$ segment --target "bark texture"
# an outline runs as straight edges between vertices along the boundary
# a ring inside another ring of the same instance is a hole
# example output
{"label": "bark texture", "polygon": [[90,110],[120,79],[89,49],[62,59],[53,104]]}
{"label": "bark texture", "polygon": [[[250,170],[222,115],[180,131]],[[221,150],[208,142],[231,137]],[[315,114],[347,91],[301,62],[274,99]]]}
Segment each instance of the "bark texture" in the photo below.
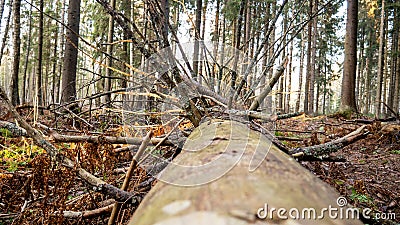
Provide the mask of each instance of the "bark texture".
{"label": "bark texture", "polygon": [[346,28],[345,45],[345,54],[343,74],[342,84],[341,99],[341,107],[340,107],[342,111],[348,111],[346,110],[356,111],[355,89],[355,85],[357,60],[357,44],[358,10],[358,0],[347,0],[347,7],[348,5],[347,14]]}
{"label": "bark texture", "polygon": [[67,29],[66,36],[65,48],[62,79],[62,94],[61,101],[64,103],[72,101],[76,99],[76,78],[77,66],[78,44],[79,27],[80,15],[80,0],[70,0],[68,8],[68,25],[70,29]]}
{"label": "bark texture", "polygon": [[[175,164],[170,164],[162,173],[161,178],[168,178],[168,181],[175,184],[182,183],[191,179],[205,184],[194,186],[181,186],[159,181],[144,199],[133,216],[129,224],[246,224],[363,224],[358,220],[332,220],[326,215],[323,220],[280,220],[275,213],[274,220],[256,218],[257,211],[268,203],[268,209],[283,207],[288,210],[293,207],[301,210],[305,208],[313,207],[319,213],[323,207],[338,207],[336,201],[339,196],[335,190],[314,176],[290,157],[277,149],[268,139],[257,132],[249,129],[246,125],[234,121],[211,120],[200,125],[199,128],[195,129],[184,146],[181,154],[174,159]],[[207,183],[207,179],[213,176],[220,168],[230,168],[221,176]],[[177,164],[189,166],[198,166],[190,172],[182,172]],[[257,169],[249,173],[249,167],[253,167],[255,161],[259,162],[263,160]],[[211,170],[201,165],[214,164]]]}

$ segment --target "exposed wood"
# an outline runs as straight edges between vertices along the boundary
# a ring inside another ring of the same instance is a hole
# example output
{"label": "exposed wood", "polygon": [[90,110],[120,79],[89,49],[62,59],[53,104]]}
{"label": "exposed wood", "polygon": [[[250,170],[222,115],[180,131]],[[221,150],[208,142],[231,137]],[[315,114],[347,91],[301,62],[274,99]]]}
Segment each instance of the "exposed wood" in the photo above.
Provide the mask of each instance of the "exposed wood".
{"label": "exposed wood", "polygon": [[[158,182],[144,199],[131,219],[130,224],[142,225],[153,224],[283,224],[348,224],[363,224],[358,220],[333,220],[327,216],[322,219],[296,220],[280,220],[274,212],[272,215],[274,219],[257,219],[257,212],[268,204],[268,208],[303,209],[312,207],[319,213],[322,209],[330,206],[337,207],[338,193],[331,187],[317,178],[291,158],[277,149],[267,138],[258,132],[250,130],[246,125],[232,121],[212,120],[202,124],[191,134],[183,148],[187,150],[199,150],[199,146],[205,146],[199,151],[184,151],[175,158],[173,162],[190,167],[197,166],[192,170],[184,170],[172,163],[165,169],[160,178],[176,184],[194,181],[198,182],[202,181],[206,184],[191,186],[172,185],[165,182]],[[217,179],[209,180],[219,169],[229,168],[234,166]],[[262,162],[256,170],[249,172],[249,167],[253,164],[254,160]],[[202,165],[213,162],[218,161],[212,171]],[[268,154],[264,160],[266,149]],[[244,151],[242,156],[240,151]]]}

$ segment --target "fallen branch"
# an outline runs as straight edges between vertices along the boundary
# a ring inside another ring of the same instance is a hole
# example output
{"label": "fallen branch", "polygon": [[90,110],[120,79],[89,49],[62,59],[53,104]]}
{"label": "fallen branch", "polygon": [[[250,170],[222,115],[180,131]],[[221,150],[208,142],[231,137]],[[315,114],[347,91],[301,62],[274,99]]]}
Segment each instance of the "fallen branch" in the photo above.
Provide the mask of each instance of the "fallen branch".
{"label": "fallen branch", "polygon": [[311,156],[318,157],[330,154],[331,153],[335,152],[344,147],[366,136],[369,132],[365,132],[365,133],[362,132],[366,126],[367,125],[363,125],[356,130],[341,138],[328,142],[324,144],[316,145],[313,146],[296,148],[289,151],[290,154],[294,157]]}
{"label": "fallen branch", "polygon": [[310,131],[294,130],[279,129],[275,129],[273,130],[277,132],[290,133],[316,133],[323,134],[326,132],[322,131]]}
{"label": "fallen branch", "polygon": [[117,153],[129,151],[133,151],[139,147],[136,145],[130,145],[128,146],[114,149],[114,153]]}
{"label": "fallen branch", "polygon": [[278,120],[291,118],[294,117],[299,116],[305,113],[303,112],[296,112],[294,113],[290,113],[286,114],[278,115],[278,119],[277,117]]}
{"label": "fallen branch", "polygon": [[[113,204],[110,204],[110,205],[100,208],[92,210],[78,212],[76,211],[64,211],[62,212],[64,217],[67,218],[73,219],[84,218],[84,219],[91,218],[110,213],[113,207]],[[59,212],[55,212],[55,214],[59,214]]]}
{"label": "fallen branch", "polygon": [[[141,144],[143,140],[142,138],[132,137],[116,137],[112,136],[90,135],[82,135],[78,136],[66,135],[62,135],[55,132],[51,132],[50,134],[56,142],[81,142],[98,143],[102,143],[106,142],[112,144],[124,144],[139,145]],[[160,138],[154,138],[149,142],[154,145],[155,145],[162,141],[164,139]],[[164,145],[172,145],[171,141],[165,140],[163,142]]]}
{"label": "fallen branch", "polygon": [[303,141],[303,138],[293,137],[279,136],[277,136],[275,137],[279,140],[294,141]]}

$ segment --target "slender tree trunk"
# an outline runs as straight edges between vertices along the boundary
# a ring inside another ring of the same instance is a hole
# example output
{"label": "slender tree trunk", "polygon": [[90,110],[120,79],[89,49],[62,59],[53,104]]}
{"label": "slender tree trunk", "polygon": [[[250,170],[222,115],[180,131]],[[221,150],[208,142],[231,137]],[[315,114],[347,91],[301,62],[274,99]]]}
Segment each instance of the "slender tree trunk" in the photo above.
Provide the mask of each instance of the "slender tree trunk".
{"label": "slender tree trunk", "polygon": [[300,46],[300,50],[299,75],[299,83],[298,96],[297,98],[295,111],[298,112],[300,111],[300,106],[302,89],[303,81],[304,62],[305,53],[304,48],[305,50],[304,43],[305,43],[303,37],[304,32],[301,32]]}
{"label": "slender tree trunk", "polygon": [[64,61],[62,79],[62,95],[61,99],[63,103],[74,101],[76,98],[76,75],[77,71],[78,39],[79,32],[80,12],[80,0],[69,0],[68,15],[68,26],[72,29],[70,30],[68,29],[66,33],[66,40],[64,56]]}
{"label": "slender tree trunk", "polygon": [[[44,4],[43,0],[39,0],[39,20],[38,47],[38,52],[36,76],[37,81],[36,84],[36,88],[37,92],[36,93],[38,100],[38,104],[39,106],[43,106],[43,97],[42,84],[43,78],[42,80],[43,62],[43,12]],[[41,109],[40,111],[41,115],[43,112]]]}
{"label": "slender tree trunk", "polygon": [[[394,95],[393,109],[398,113],[399,113],[399,109],[400,91],[400,54],[397,54],[396,76],[395,80]],[[400,52],[400,25],[399,27],[397,39],[397,51]]]}
{"label": "slender tree trunk", "polygon": [[285,113],[289,113],[290,111],[290,107],[291,93],[292,73],[293,51],[293,42],[292,40],[291,45],[289,51],[289,57],[288,72],[287,76],[288,80],[286,94],[286,99],[285,103],[286,103],[285,109]]}
{"label": "slender tree trunk", "polygon": [[[269,44],[271,44],[267,41],[266,40],[263,47],[264,55],[261,68],[262,72],[267,67],[267,63],[270,56],[269,51]],[[271,3],[267,2],[265,6],[265,14],[263,23],[265,24],[269,24],[270,16],[270,8]],[[269,71],[267,71],[259,75],[261,76],[260,83],[260,90],[266,89],[265,88],[267,78],[267,73],[268,75],[269,73]],[[260,103],[260,108],[264,108],[266,103],[270,108],[270,105],[269,104],[264,101]],[[267,34],[268,32],[269,26],[265,26],[264,30],[264,34]],[[267,97],[267,101],[271,98]],[[270,76],[268,77],[269,79],[270,77]]]}
{"label": "slender tree trunk", "polygon": [[56,30],[54,34],[54,45],[53,52],[52,69],[52,73],[51,71],[52,77],[52,92],[51,90],[52,96],[51,95],[52,100],[52,103],[55,104],[58,102],[57,95],[57,88],[58,78],[57,80],[58,75],[56,73],[58,59],[57,58],[58,39],[58,27],[56,24]]}
{"label": "slender tree trunk", "polygon": [[356,91],[356,95],[358,100],[359,98],[359,104],[360,110],[361,112],[361,108],[365,106],[365,100],[362,96],[363,92],[362,90],[364,86],[364,78],[362,77],[363,75],[365,61],[366,59],[364,58],[365,38],[365,27],[364,25],[361,29],[361,35],[360,44],[359,49],[360,47],[359,56],[359,64],[357,68],[357,77],[356,82],[357,80]]}
{"label": "slender tree trunk", "polygon": [[1,0],[0,3],[0,22],[1,22],[4,10],[5,4],[5,0]]}
{"label": "slender tree trunk", "polygon": [[199,51],[200,31],[201,26],[202,10],[202,4],[203,6],[202,0],[196,0],[196,10],[195,29],[195,41],[194,45],[193,62],[193,70],[194,74],[193,75],[194,80],[197,80],[197,78],[199,71],[199,61],[198,63],[199,55]]}
{"label": "slender tree trunk", "polygon": [[392,61],[391,65],[390,78],[389,90],[388,105],[391,108],[397,111],[397,108],[394,107],[395,103],[394,104],[395,96],[395,91],[396,93],[395,85],[397,73],[397,65],[399,62],[397,58],[397,55],[399,55],[398,41],[399,31],[400,19],[398,13],[399,9],[397,8],[398,9],[394,9],[394,18],[392,35],[392,39],[391,52],[392,52],[391,57]]}
{"label": "slender tree trunk", "polygon": [[[284,93],[285,79],[285,75],[287,75],[287,71],[279,80],[279,88],[277,97],[278,107],[278,111],[283,113],[285,111],[284,106]],[[287,20],[288,20],[287,16],[288,16],[286,12],[283,19],[283,33],[286,33],[287,29]],[[282,60],[285,60],[286,56],[286,47],[284,47],[282,54]],[[287,41],[285,36],[282,41],[284,43],[281,45],[285,46]]]}
{"label": "slender tree trunk", "polygon": [[[107,42],[108,43],[106,52],[107,54],[106,58],[106,62],[105,75],[106,77],[104,81],[104,91],[106,92],[110,92],[112,88],[112,78],[111,80],[112,74],[112,69],[111,71],[112,64],[112,60],[111,56],[113,55],[113,46],[111,43],[113,42],[114,28],[114,20],[112,15],[109,15],[108,27],[108,31]],[[104,97],[104,103],[105,103],[109,106],[110,106],[111,100],[111,94],[106,94]],[[116,1],[117,0],[110,0],[110,6],[115,9]]]}
{"label": "slender tree trunk", "polygon": [[307,47],[307,60],[306,73],[305,92],[304,107],[304,111],[307,115],[308,114],[310,113],[309,108],[310,93],[311,79],[310,80],[311,72],[311,66],[312,68],[311,61],[311,54],[312,48],[311,50],[312,42],[312,22],[313,20],[311,19],[313,10],[313,1],[315,0],[309,0],[309,17],[310,21],[308,23],[308,28]]}
{"label": "slender tree trunk", "polygon": [[20,104],[19,93],[19,76],[20,54],[20,45],[21,41],[20,36],[20,12],[21,0],[14,0],[13,7],[13,25],[14,30],[13,41],[13,52],[14,50],[13,57],[14,55],[13,63],[12,84],[11,83],[12,104],[15,106]]}
{"label": "slender tree trunk", "polygon": [[[204,38],[206,26],[206,16],[207,6],[208,2],[206,1],[202,9],[203,10],[202,14],[202,18],[201,27],[202,25],[200,36],[200,40],[203,41],[204,41]],[[203,61],[204,53],[204,48],[200,49],[200,61],[198,65],[199,69],[198,71],[199,75],[199,82],[201,85],[202,81],[203,71],[204,59]]]}
{"label": "slender tree trunk", "polygon": [[[269,45],[268,49],[269,49],[268,61],[271,61],[274,56],[275,50],[275,44],[276,36],[275,38],[276,30],[274,25],[273,27],[270,36],[271,37],[265,37],[269,39]],[[267,113],[273,113],[276,107],[275,103],[273,103],[273,99],[271,95],[266,97],[265,102]],[[269,13],[270,20],[273,21],[276,16],[277,5],[276,1],[272,1],[271,4],[266,5],[269,7],[267,12]],[[272,79],[273,77],[273,70],[272,68],[268,71],[268,80]]]}
{"label": "slender tree trunk", "polygon": [[[311,54],[311,58],[310,60],[311,62],[309,74],[309,78],[310,82],[309,87],[309,92],[308,99],[309,97],[308,104],[309,104],[308,111],[309,113],[314,114],[314,97],[315,93],[314,91],[316,76],[316,68],[317,64],[316,60],[317,56],[316,51],[317,53],[317,38],[318,34],[317,27],[317,23],[318,17],[314,17],[312,21],[312,33]],[[315,0],[315,1],[312,7],[312,14],[313,14],[317,11],[318,5],[318,0]]]}
{"label": "slender tree trunk", "polygon": [[[61,101],[61,90],[62,92],[61,85],[62,85],[61,80],[63,72],[63,67],[64,69],[63,63],[59,63],[58,67],[57,82],[58,80],[56,87],[56,101],[59,102]],[[61,50],[64,50],[65,44],[65,40],[64,35],[59,35],[60,40],[59,41],[60,45],[59,47],[60,49],[58,59],[59,57],[60,61],[62,60],[64,56],[64,52]],[[61,14],[61,19],[62,23],[65,23],[65,14],[66,0],[63,0]],[[60,34],[64,34],[65,30],[65,27],[61,25],[59,27]]]}
{"label": "slender tree trunk", "polygon": [[346,25],[345,48],[345,54],[343,76],[342,82],[341,99],[341,105],[340,110],[345,111],[349,110],[353,111],[357,111],[356,105],[355,94],[355,86],[357,58],[357,43],[358,9],[358,0],[347,0],[347,16]]}
{"label": "slender tree trunk", "polygon": [[29,63],[29,59],[31,48],[31,44],[32,26],[32,4],[30,7],[29,13],[28,32],[28,36],[26,42],[26,49],[24,67],[23,75],[22,98],[22,104],[25,104],[27,99],[26,100],[27,88],[27,72]]}
{"label": "slender tree trunk", "polygon": [[[322,64],[318,63],[318,65],[316,65],[317,69],[316,67],[315,76],[317,81],[316,84],[317,89],[315,95],[316,93],[315,104],[315,108],[314,113],[317,114],[319,113],[319,106],[320,88],[321,83],[319,78],[320,76],[321,69],[321,65]],[[321,56],[319,56],[319,62],[323,61]]]}
{"label": "slender tree trunk", "polygon": [[[6,47],[7,39],[8,35],[10,26],[11,14],[13,11],[14,10],[10,9],[8,15],[5,28],[4,33],[3,40],[2,38],[2,43],[0,51],[0,64],[2,59],[2,58],[4,51],[5,45]],[[13,3],[13,0],[10,0],[10,5],[14,4]]]}
{"label": "slender tree trunk", "polygon": [[[229,97],[228,108],[232,107],[232,102],[237,100],[239,93],[236,92],[236,84],[237,76],[239,71],[238,68],[239,54],[235,53],[234,56],[233,67],[231,72],[230,91],[231,93]],[[246,4],[247,0],[241,0],[238,17],[237,21],[237,25],[235,35],[234,34],[235,43],[234,45],[236,49],[240,49],[241,41],[241,33],[243,24],[242,24],[244,15],[244,11]]]}
{"label": "slender tree trunk", "polygon": [[224,44],[225,46],[226,32],[226,21],[225,16],[223,17],[221,28],[222,26],[222,32],[221,30],[222,35],[221,39],[222,41],[220,58],[219,59],[219,63],[220,67],[219,68],[217,82],[217,86],[216,90],[217,94],[221,94],[221,83],[223,75],[223,69],[222,65],[224,64],[224,59],[225,49]]}
{"label": "slender tree trunk", "polygon": [[375,116],[379,118],[381,113],[382,90],[384,63],[384,45],[385,29],[384,25],[385,17],[385,0],[382,0],[381,12],[380,31],[379,40],[378,61],[377,82],[375,105],[374,103],[375,109]]}
{"label": "slender tree trunk", "polygon": [[[130,43],[129,48],[129,62],[131,66],[134,66],[135,64],[135,51],[134,44],[132,43]],[[136,1],[130,1],[130,19],[131,21],[135,21],[135,6],[134,2]],[[132,95],[127,97],[133,102],[130,104],[131,110],[134,110],[135,98],[136,97]],[[130,72],[131,79],[130,77],[130,79],[133,84],[135,81],[135,74],[133,69],[131,67]],[[131,29],[133,28],[133,25],[130,26],[132,26]]]}
{"label": "slender tree trunk", "polygon": [[[220,21],[220,8],[221,0],[217,0],[216,3],[216,7],[214,23],[214,27],[212,41],[216,42],[214,43],[219,43],[220,37],[220,29],[219,25]],[[216,90],[216,80],[215,82],[217,72],[218,70],[217,62],[218,58],[218,48],[219,44],[215,44],[214,46],[213,44],[213,57],[215,61],[213,63],[211,78],[210,83],[211,83],[210,86],[212,89],[212,90]]]}

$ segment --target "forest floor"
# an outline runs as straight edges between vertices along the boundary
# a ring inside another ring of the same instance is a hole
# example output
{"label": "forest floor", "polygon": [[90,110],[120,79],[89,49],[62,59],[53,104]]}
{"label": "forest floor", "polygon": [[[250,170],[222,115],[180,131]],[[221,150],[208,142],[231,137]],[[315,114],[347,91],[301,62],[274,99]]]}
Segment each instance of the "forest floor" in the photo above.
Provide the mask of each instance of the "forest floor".
{"label": "forest floor", "polygon": [[[397,218],[390,220],[364,221],[370,224],[400,224],[400,125],[395,123],[382,123],[377,121],[367,126],[370,133],[367,137],[357,141],[341,149],[332,155],[343,158],[346,162],[308,161],[302,161],[301,164],[327,183],[334,187],[341,195],[347,199],[349,204],[363,209],[370,208],[373,212],[377,212],[381,218]],[[283,120],[277,121],[277,129],[282,130],[297,130],[308,131],[311,133],[305,134],[300,134],[293,132],[280,132],[276,135],[292,136],[304,138],[302,142],[285,142],[289,147],[308,146],[324,143],[345,135],[355,130],[363,124],[353,120],[347,120],[340,117],[333,117],[321,116],[309,118],[304,116]]]}
{"label": "forest floor", "polygon": [[[21,137],[9,138],[6,131],[0,129],[0,224],[106,224],[110,213],[110,201],[103,195],[94,191],[82,180],[76,177],[72,170],[51,162],[44,150],[33,144],[31,138]],[[349,204],[361,208],[368,208],[391,220],[370,220],[368,224],[395,224],[400,222],[400,125],[395,123],[383,123],[369,119],[372,123],[367,125],[370,134],[366,137],[337,151],[332,155],[344,158],[344,162],[314,161],[301,161],[302,165],[321,179],[337,189],[340,194],[347,199]],[[294,140],[281,140],[289,148],[320,144],[339,138],[355,130],[363,124],[355,120],[350,120],[339,117],[330,117],[326,116],[310,117],[303,115],[296,117],[276,121],[275,132],[276,137],[289,137]],[[119,187],[123,181],[123,177],[132,155],[129,151],[115,152],[114,150],[123,146],[105,142],[101,143],[89,143],[85,142],[71,143],[62,143],[53,141],[54,145],[70,158],[80,161],[82,167],[109,183]],[[147,185],[141,185],[151,178],[140,168],[135,171],[128,190],[145,194],[155,182],[151,182]],[[97,127],[107,124],[108,131],[102,134],[109,135],[119,135],[118,126],[111,126],[111,121],[101,121],[105,118],[87,118],[87,122],[93,124],[97,121]],[[120,213],[118,217],[119,224],[126,224],[133,212],[133,207],[126,207]],[[55,124],[54,118],[48,114],[37,119],[42,124],[51,127]],[[71,124],[62,126],[62,130],[66,131],[75,129],[78,123],[73,124],[68,118],[55,123]],[[87,212],[84,217],[80,216],[68,218],[63,217],[60,211],[79,212]],[[32,125],[34,116],[31,109],[25,109],[21,111],[25,117]],[[162,147],[159,153],[169,157],[175,149],[168,147]],[[0,104],[0,121],[12,121],[8,114],[3,111]],[[81,125],[82,132],[74,135],[89,134],[89,128]]]}

